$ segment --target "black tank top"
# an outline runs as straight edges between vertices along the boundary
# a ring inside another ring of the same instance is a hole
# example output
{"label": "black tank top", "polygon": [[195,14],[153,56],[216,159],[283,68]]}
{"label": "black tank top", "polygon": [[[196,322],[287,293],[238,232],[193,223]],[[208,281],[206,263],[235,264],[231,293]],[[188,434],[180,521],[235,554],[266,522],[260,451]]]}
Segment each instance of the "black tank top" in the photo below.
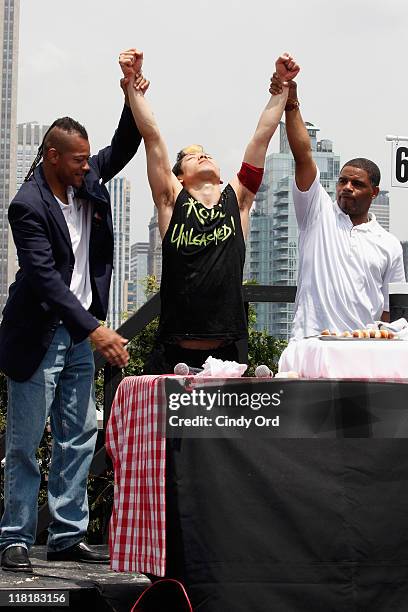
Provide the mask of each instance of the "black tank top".
{"label": "black tank top", "polygon": [[245,257],[245,244],[241,226],[240,214],[236,194],[231,186],[227,185],[221,195],[219,202],[212,208],[208,208],[196,200],[183,188],[176,201],[170,223],[162,244],[161,314],[159,328],[159,336],[162,340],[173,341],[180,339],[214,339],[237,340],[247,337],[247,323],[242,293],[242,280]]}

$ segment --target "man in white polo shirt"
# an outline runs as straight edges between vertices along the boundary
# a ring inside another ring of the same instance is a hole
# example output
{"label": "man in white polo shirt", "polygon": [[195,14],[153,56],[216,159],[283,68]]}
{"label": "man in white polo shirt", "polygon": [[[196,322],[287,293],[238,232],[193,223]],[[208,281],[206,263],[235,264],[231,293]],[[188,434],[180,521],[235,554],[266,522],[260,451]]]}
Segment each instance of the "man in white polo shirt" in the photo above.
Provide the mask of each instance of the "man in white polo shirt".
{"label": "man in white polo shirt", "polygon": [[[299,249],[298,284],[292,333],[292,338],[296,339],[317,334],[326,329],[338,332],[363,328],[377,320],[389,320],[388,284],[392,282],[404,282],[405,278],[401,245],[395,237],[381,227],[369,209],[379,191],[380,171],[375,163],[365,158],[359,158],[348,161],[341,169],[336,188],[336,203],[332,200],[321,184],[319,171],[312,157],[310,139],[299,109],[296,84],[292,80],[289,84],[289,95],[285,110],[287,136],[295,161],[295,180],[293,190],[294,203],[299,230]],[[282,85],[274,74],[270,90],[272,94],[280,93]]]}

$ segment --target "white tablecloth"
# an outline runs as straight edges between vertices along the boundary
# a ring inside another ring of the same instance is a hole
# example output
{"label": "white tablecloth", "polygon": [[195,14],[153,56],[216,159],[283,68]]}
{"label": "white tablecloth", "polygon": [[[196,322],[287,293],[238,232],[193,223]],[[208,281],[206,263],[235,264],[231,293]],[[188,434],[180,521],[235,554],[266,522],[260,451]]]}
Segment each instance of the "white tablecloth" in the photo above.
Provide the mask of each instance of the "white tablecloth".
{"label": "white tablecloth", "polygon": [[303,378],[345,378],[408,379],[408,341],[387,340],[379,341],[371,340],[353,341],[326,341],[314,338],[297,341],[291,341],[282,354],[279,363],[279,371],[295,371]]}

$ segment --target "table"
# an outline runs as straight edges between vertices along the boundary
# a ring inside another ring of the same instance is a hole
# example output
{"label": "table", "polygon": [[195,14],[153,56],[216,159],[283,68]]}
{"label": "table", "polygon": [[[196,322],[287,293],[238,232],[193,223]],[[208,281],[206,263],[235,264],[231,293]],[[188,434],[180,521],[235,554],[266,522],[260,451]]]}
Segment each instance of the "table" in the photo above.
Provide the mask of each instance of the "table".
{"label": "table", "polygon": [[[203,381],[203,388],[208,390],[211,384],[227,391],[249,388],[254,392],[267,388],[280,395],[282,402],[275,409],[281,417],[281,424],[260,436],[240,432],[241,437],[215,438],[182,437],[168,440],[166,461],[158,405],[181,381],[162,377],[134,377],[123,381],[114,404],[107,445],[117,449],[113,452],[117,492],[112,530],[117,527],[119,514],[129,517],[121,533],[111,533],[111,548],[120,543],[121,564],[145,572],[140,563],[149,560],[150,543],[155,533],[155,517],[159,516],[162,536],[160,554],[155,556],[171,576],[181,578],[187,587],[194,606],[204,612],[267,612],[274,610],[296,612],[374,610],[408,610],[408,386],[402,383],[331,380],[326,381],[241,379],[237,381]],[[149,434],[156,463],[142,455],[143,465],[139,466],[141,441],[137,439],[138,420],[145,420],[140,411],[150,418]],[[152,492],[152,473],[158,469],[159,491],[165,498],[165,518]],[[137,468],[142,478],[138,495],[134,486],[125,496],[126,482]],[[135,536],[131,529],[145,512],[144,535]],[[136,539],[146,552],[134,559]]]}
{"label": "table", "polygon": [[279,366],[279,371],[297,371],[302,378],[337,378],[352,379],[360,378],[389,380],[408,379],[408,341],[390,340],[321,340],[317,338],[311,338],[297,341],[291,341],[281,355]]}
{"label": "table", "polygon": [[136,377],[126,377],[119,386],[114,399],[106,432],[106,448],[113,461],[115,486],[109,538],[111,566],[116,571],[138,572],[160,576],[164,576],[166,563],[165,506],[165,437],[160,426],[160,409],[166,402],[163,377],[152,375]]}

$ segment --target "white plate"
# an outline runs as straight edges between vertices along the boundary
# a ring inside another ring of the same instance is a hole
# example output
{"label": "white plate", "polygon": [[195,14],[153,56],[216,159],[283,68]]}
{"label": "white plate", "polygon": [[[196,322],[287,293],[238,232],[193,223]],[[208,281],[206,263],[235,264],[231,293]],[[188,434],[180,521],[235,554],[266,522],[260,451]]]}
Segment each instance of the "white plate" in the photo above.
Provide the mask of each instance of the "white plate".
{"label": "white plate", "polygon": [[318,336],[320,340],[327,341],[393,341],[398,340],[402,341],[402,339],[400,338],[370,338],[348,337],[323,335],[319,335],[321,336]]}

